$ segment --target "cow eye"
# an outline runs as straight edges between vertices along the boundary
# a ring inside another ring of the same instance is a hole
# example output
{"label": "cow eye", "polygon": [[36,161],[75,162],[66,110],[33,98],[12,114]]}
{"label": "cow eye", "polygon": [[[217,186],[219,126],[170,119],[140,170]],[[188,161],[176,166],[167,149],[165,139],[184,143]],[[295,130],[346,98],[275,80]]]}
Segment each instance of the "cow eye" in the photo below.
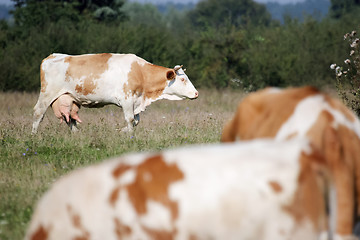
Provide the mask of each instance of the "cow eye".
{"label": "cow eye", "polygon": [[185,82],[185,78],[181,78],[181,81],[184,82]]}

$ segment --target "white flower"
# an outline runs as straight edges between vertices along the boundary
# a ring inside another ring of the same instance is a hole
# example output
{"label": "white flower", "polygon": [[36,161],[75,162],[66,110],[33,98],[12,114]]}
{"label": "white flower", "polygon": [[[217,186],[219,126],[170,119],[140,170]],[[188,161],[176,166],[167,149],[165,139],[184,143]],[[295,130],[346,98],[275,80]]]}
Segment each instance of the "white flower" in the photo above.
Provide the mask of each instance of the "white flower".
{"label": "white flower", "polygon": [[350,64],[352,62],[348,59],[347,59],[343,62],[346,64]]}
{"label": "white flower", "polygon": [[330,65],[330,69],[335,69],[336,68],[336,64],[335,63]]}
{"label": "white flower", "polygon": [[353,50],[350,51],[350,56],[354,55],[355,51]]}
{"label": "white flower", "polygon": [[335,70],[337,76],[340,77],[342,74],[341,67],[339,66],[337,66]]}
{"label": "white flower", "polygon": [[353,48],[357,47],[358,44],[360,40],[358,39],[360,38],[356,38],[350,46]]}
{"label": "white flower", "polygon": [[356,35],[356,31],[355,30],[351,32],[351,35],[352,37]]}

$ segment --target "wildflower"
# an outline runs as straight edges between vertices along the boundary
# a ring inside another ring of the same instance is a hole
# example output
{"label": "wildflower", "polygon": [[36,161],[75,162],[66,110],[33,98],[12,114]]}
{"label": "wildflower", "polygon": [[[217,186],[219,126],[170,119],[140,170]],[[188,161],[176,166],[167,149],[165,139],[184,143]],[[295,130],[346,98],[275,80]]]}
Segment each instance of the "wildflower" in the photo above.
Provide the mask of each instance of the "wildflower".
{"label": "wildflower", "polygon": [[341,67],[337,66],[335,70],[337,76],[340,77],[342,74]]}
{"label": "wildflower", "polygon": [[350,52],[350,56],[353,56],[355,52],[356,51],[352,50]]}
{"label": "wildflower", "polygon": [[331,64],[330,67],[330,69],[335,69],[336,68],[336,64]]}
{"label": "wildflower", "polygon": [[25,150],[28,151],[30,149],[28,148]]}
{"label": "wildflower", "polygon": [[133,139],[134,137],[135,136],[131,136],[130,139]]}
{"label": "wildflower", "polygon": [[27,154],[25,153],[21,154],[24,156]]}
{"label": "wildflower", "polygon": [[350,35],[352,37],[354,37],[356,35],[356,31],[354,30],[353,30]]}
{"label": "wildflower", "polygon": [[355,48],[356,48],[360,40],[358,39],[360,38],[356,38],[350,45],[350,47]]}
{"label": "wildflower", "polygon": [[34,154],[37,155],[37,152],[35,150]]}
{"label": "wildflower", "polygon": [[349,35],[349,33],[346,33],[344,36],[344,40],[346,40]]}
{"label": "wildflower", "polygon": [[346,64],[350,64],[352,62],[348,59],[347,59],[343,62]]}

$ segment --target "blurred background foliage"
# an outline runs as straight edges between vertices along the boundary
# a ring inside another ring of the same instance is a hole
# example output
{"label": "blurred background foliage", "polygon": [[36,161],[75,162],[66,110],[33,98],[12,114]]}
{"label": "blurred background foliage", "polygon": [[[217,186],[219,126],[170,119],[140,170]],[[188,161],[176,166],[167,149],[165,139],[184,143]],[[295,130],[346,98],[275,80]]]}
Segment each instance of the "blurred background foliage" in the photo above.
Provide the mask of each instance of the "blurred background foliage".
{"label": "blurred background foliage", "polygon": [[321,18],[309,15],[300,20],[287,17],[280,21],[274,19],[265,6],[250,0],[204,0],[191,7],[186,7],[173,4],[160,8],[150,4],[143,4],[121,0],[13,0],[12,18],[0,20],[0,91],[38,91],[40,87],[39,68],[42,60],[52,53],[80,54],[109,52],[118,53],[133,53],[155,64],[171,67],[181,63],[188,69],[187,73],[196,87],[237,88],[251,91],[267,86],[296,86],[309,84],[320,87],[327,86],[334,87],[336,83],[333,71],[328,67],[334,62],[340,62],[347,57],[349,46],[342,36],[360,25],[360,0],[331,0],[327,14]]}

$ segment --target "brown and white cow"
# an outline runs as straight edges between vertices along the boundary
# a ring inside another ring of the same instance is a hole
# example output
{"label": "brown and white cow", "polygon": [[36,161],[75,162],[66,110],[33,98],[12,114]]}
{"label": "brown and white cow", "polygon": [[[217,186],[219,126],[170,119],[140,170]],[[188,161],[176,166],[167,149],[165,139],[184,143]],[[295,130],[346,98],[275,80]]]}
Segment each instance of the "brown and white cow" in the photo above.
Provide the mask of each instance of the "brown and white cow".
{"label": "brown and white cow", "polygon": [[158,153],[150,153],[130,154],[75,171],[57,181],[38,203],[31,220],[25,239],[57,240],[80,239],[95,240],[104,239],[108,240],[123,239],[169,239],[184,240],[193,239],[246,240],[251,239],[262,240],[309,240],[328,239],[327,207],[328,189],[332,187],[331,181],[328,177],[323,158],[311,149],[308,141],[297,140],[281,142],[271,140],[258,140],[238,143],[198,146],[168,150]]}
{"label": "brown and white cow", "polygon": [[360,122],[356,116],[339,101],[311,87],[285,89],[269,88],[250,94],[240,102],[234,117],[225,125],[222,135],[222,142],[228,142],[238,140],[246,140],[258,138],[273,138],[281,140],[299,137],[308,139],[314,148],[325,156],[329,168],[335,183],[337,208],[335,228],[338,236],[351,236],[355,218],[360,217]]}
{"label": "brown and white cow", "polygon": [[160,99],[179,100],[186,98],[194,99],[198,97],[198,92],[190,81],[181,66],[177,66],[173,69],[163,67],[152,64],[143,59],[132,54],[116,54],[104,53],[102,54],[91,54],[74,56],[63,54],[53,54],[43,60],[40,68],[41,74],[41,89],[38,101],[34,108],[34,120],[32,132],[36,133],[39,125],[48,107],[62,95],[67,94],[73,98],[76,105],[87,107],[102,107],[108,104],[113,104],[122,107],[127,125],[123,130],[126,131],[132,131],[139,121],[139,113],[145,110],[145,108],[153,102]]}

